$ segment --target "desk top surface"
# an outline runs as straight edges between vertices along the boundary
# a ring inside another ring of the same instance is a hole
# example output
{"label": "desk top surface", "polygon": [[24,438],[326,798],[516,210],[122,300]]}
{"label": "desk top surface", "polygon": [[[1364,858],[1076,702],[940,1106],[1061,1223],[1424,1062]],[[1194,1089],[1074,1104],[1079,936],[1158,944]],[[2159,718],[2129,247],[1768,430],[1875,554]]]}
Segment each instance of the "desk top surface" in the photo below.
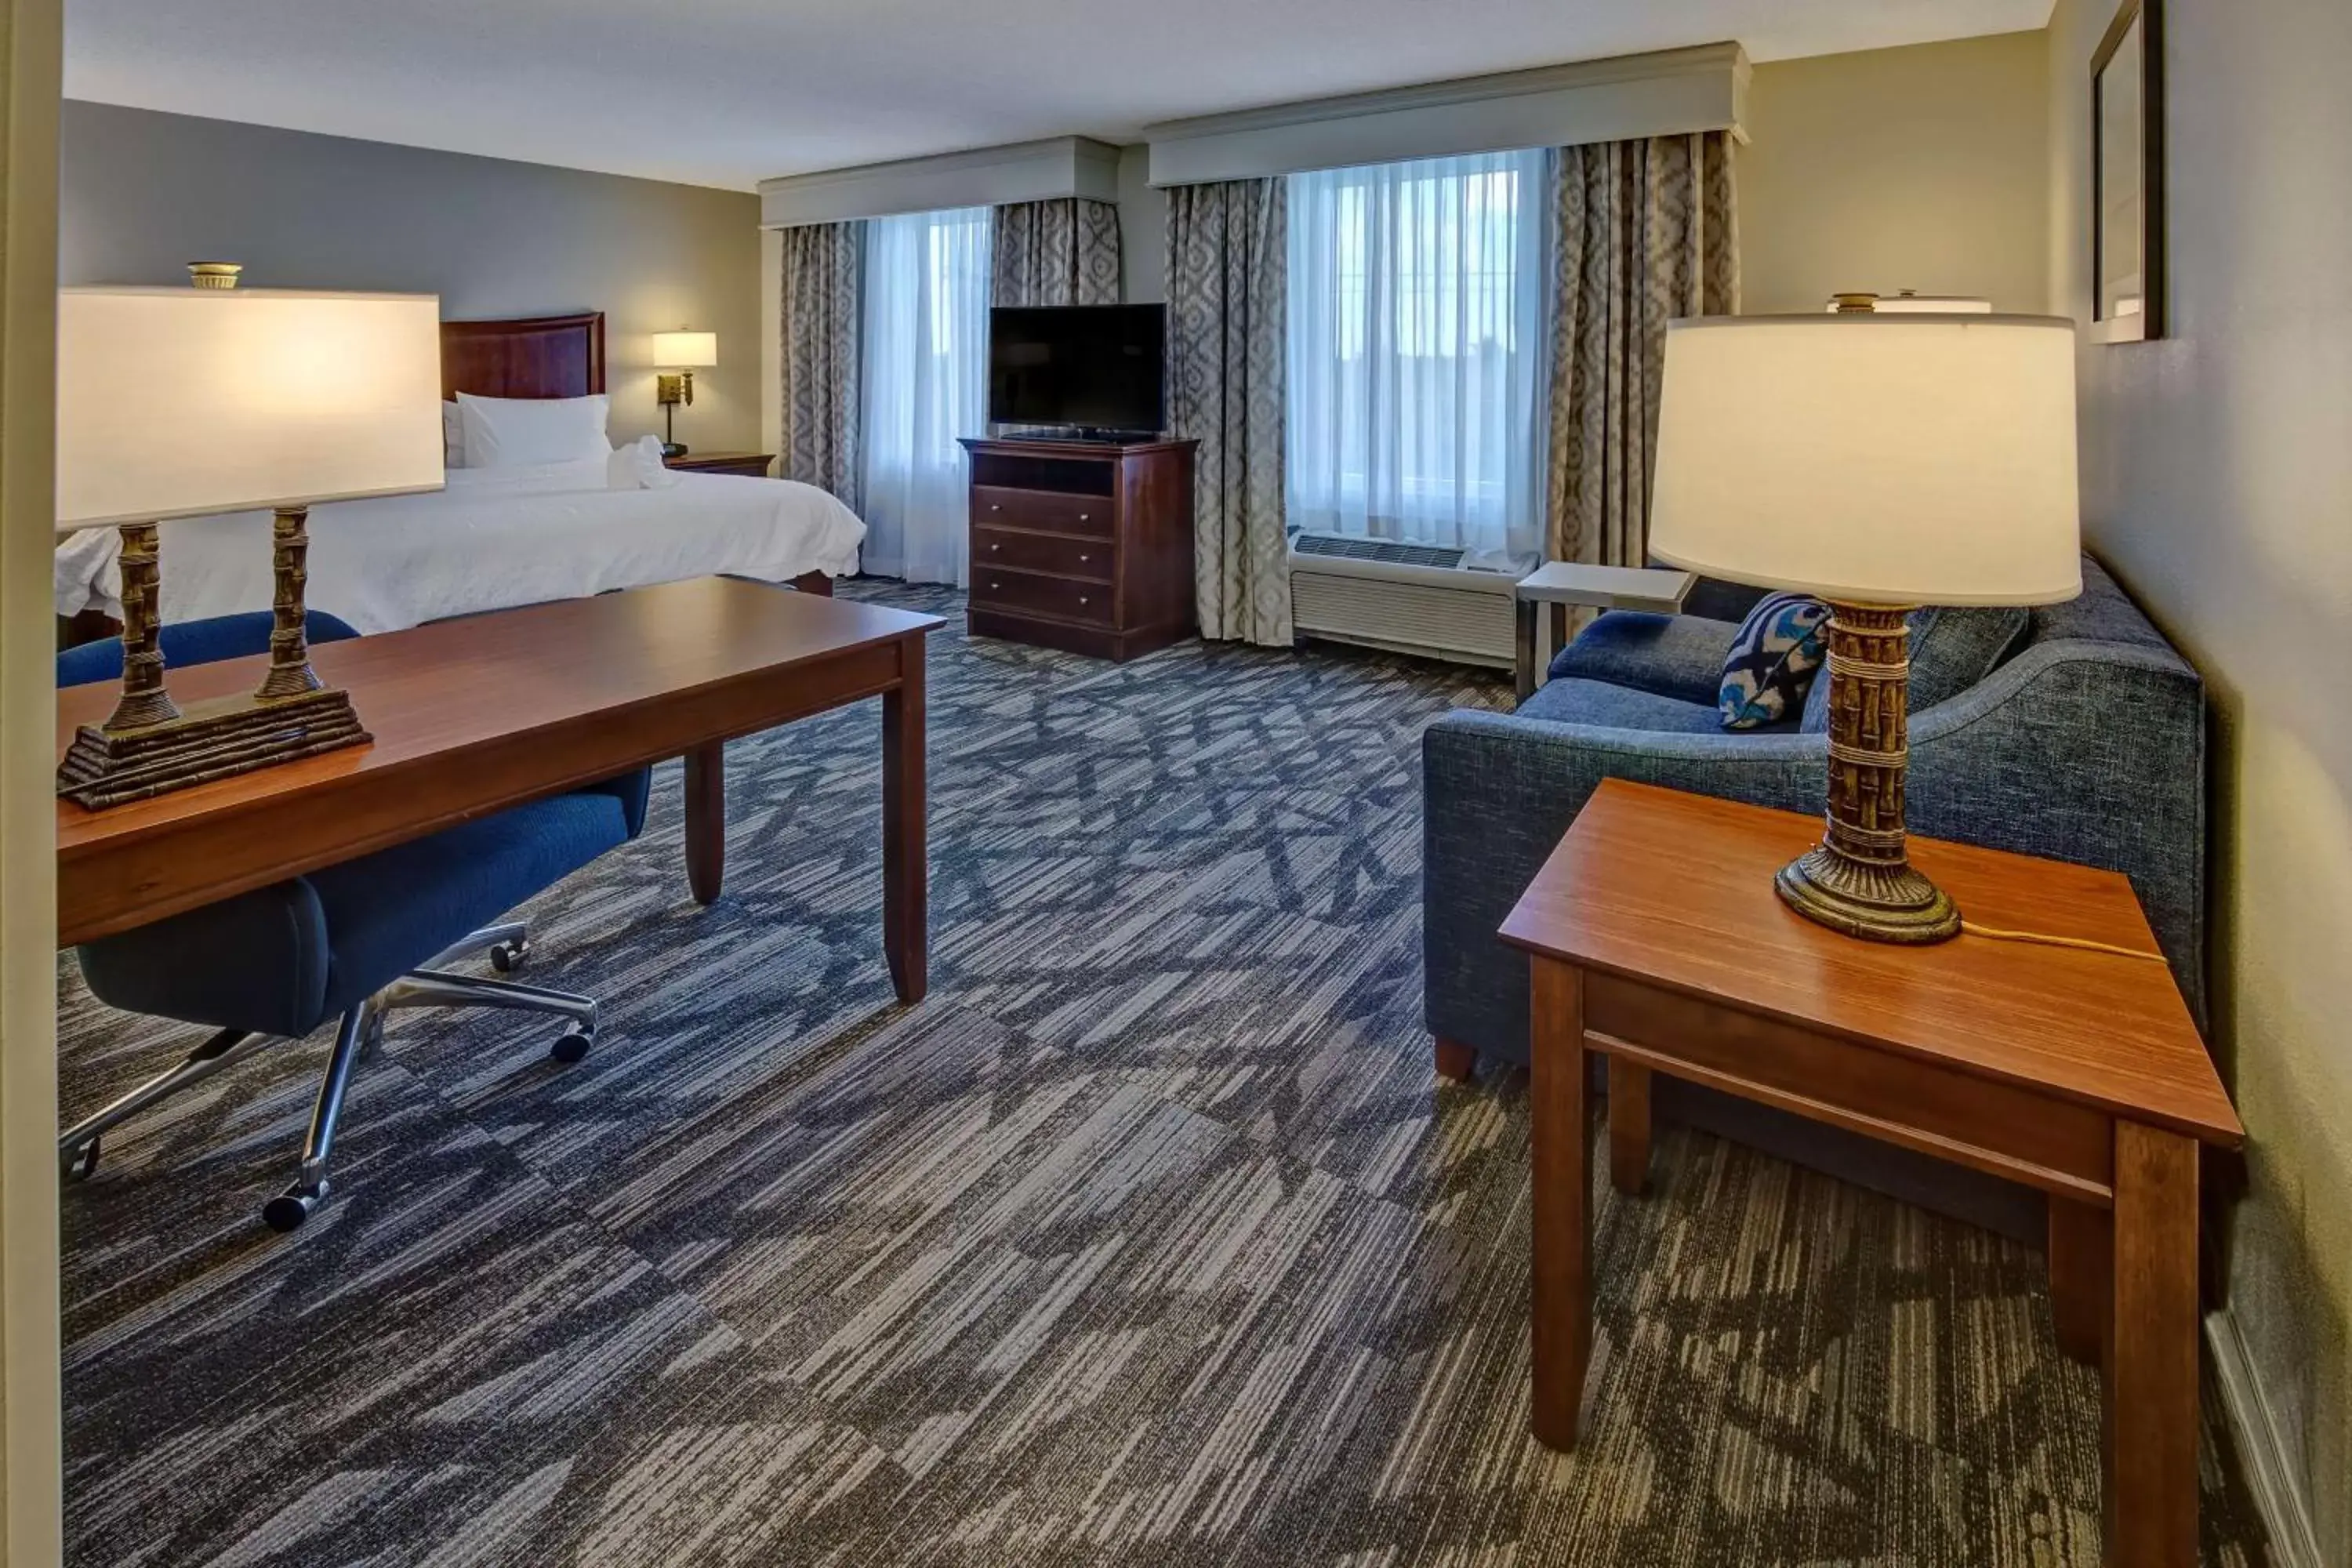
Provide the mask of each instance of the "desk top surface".
{"label": "desk top surface", "polygon": [[2144,957],[1966,933],[1941,945],[1911,947],[1850,939],[1790,911],[1774,892],[1773,873],[1819,841],[1819,819],[1612,779],[1594,794],[1502,927],[1503,939],[1528,951],[1850,1040],[2033,1089],[2222,1144],[2236,1144],[2243,1132],[2127,879],[2116,873],[1933,839],[1911,839],[1913,863],[1948,891],[1972,925],[2111,944]]}
{"label": "desk top surface", "polygon": [[[710,577],[529,606],[316,646],[311,661],[323,681],[349,691],[372,742],[98,811],[58,802],[58,840],[61,868],[79,854],[214,814],[236,812],[530,731],[613,720],[740,679],[791,671],[930,630],[940,617],[791,591],[740,579]],[[169,689],[181,704],[254,689],[268,665],[265,655],[166,671]],[[120,689],[109,681],[59,691],[57,743],[60,758],[79,724],[102,722]]]}

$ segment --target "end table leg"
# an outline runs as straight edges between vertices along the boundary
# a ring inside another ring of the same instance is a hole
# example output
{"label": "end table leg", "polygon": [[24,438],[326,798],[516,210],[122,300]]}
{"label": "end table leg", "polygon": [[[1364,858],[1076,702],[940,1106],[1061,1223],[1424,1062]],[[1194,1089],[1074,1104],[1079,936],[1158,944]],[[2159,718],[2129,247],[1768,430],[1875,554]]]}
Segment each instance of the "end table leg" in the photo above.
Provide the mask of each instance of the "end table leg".
{"label": "end table leg", "polygon": [[1535,690],[1537,615],[1536,604],[1531,600],[1520,599],[1516,602],[1516,687],[1517,698],[1523,701]]}
{"label": "end table leg", "polygon": [[684,760],[685,847],[689,889],[697,903],[709,905],[719,897],[723,885],[725,852],[725,770],[723,742],[712,742],[686,752]]}
{"label": "end table leg", "polygon": [[2094,1367],[2102,1365],[2104,1340],[2112,1314],[2113,1225],[2107,1211],[2053,1195],[2048,1199],[2047,1262],[2054,1326],[2060,1348],[2068,1357]]}
{"label": "end table leg", "polygon": [[1607,1058],[1608,1126],[1612,1183],[1618,1193],[1636,1196],[1644,1189],[1650,1163],[1652,1122],[1651,1105],[1652,1073],[1648,1068],[1612,1056]]}
{"label": "end table leg", "polygon": [[1557,1450],[1573,1447],[1591,1350],[1591,1184],[1589,1079],[1583,1045],[1582,971],[1559,960],[1538,957],[1531,962],[1531,1074],[1533,1252],[1532,1284],[1532,1428],[1538,1440]]}
{"label": "end table leg", "polygon": [[2198,1226],[2198,1154],[2195,1141],[2179,1133],[2120,1121],[2116,1125],[2113,1300],[2105,1388],[2105,1558],[2110,1568],[2196,1568],[2198,1558],[2199,1310],[2196,1247]]}

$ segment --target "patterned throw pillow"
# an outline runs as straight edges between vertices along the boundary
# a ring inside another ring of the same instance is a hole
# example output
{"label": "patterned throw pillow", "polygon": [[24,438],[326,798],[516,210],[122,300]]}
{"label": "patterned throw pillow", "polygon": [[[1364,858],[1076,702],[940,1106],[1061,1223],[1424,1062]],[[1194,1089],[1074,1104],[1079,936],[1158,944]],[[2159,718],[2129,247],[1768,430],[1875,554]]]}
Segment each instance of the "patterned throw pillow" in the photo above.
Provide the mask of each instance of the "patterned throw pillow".
{"label": "patterned throw pillow", "polygon": [[1748,613],[1727,651],[1717,700],[1724,728],[1736,731],[1752,729],[1798,714],[1807,689],[1823,660],[1829,608],[1823,602],[1798,593],[1774,593],[1759,601]]}

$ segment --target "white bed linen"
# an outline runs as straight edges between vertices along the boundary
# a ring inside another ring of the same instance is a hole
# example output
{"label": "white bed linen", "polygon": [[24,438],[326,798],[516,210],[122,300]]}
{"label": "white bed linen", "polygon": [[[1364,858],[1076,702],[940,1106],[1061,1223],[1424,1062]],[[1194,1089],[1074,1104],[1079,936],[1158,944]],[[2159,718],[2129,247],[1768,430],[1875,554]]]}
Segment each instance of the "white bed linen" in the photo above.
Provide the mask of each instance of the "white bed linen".
{"label": "white bed linen", "polygon": [[[822,489],[790,481],[687,472],[661,489],[609,489],[603,458],[593,462],[450,472],[443,491],[326,504],[310,511],[307,603],[370,635],[457,616],[723,573],[782,582],[814,570],[839,576],[855,573],[866,525]],[[168,624],[271,606],[270,513],[247,512],[169,521],[161,530],[162,618]],[[119,535],[111,529],[84,531],[61,542],[56,555],[57,609],[63,616],[91,606],[120,618]]]}

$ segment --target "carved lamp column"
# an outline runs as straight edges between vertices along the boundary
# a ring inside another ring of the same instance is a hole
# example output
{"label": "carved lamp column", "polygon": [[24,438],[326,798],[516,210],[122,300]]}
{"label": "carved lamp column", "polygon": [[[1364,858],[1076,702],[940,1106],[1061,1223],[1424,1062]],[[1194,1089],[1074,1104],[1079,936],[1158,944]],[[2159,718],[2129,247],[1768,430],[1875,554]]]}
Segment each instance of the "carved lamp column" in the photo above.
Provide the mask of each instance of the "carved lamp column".
{"label": "carved lamp column", "polygon": [[[437,298],[238,289],[234,264],[194,265],[192,289],[71,289],[59,291],[57,510],[60,532],[109,525],[119,529],[124,667],[122,698],[107,721],[79,730],[58,769],[58,794],[93,810],[367,741],[348,694],[325,686],[310,668],[304,626],[308,507],[315,502],[438,488],[443,483]],[[180,707],[166,692],[161,639],[163,589],[159,521],[270,509],[275,583],[269,668],[253,692]]]}
{"label": "carved lamp column", "polygon": [[1682,320],[1668,329],[1649,548],[1657,558],[1718,579],[1811,593],[1827,601],[1827,805],[1822,842],[1777,875],[1780,898],[1801,915],[1858,938],[1908,943],[1937,942],[1960,931],[1961,911],[1906,858],[1906,804],[1909,724],[1909,613],[1915,605],[2045,605],[2081,592],[2074,426],[2074,325],[2066,320],[1914,311]]}

